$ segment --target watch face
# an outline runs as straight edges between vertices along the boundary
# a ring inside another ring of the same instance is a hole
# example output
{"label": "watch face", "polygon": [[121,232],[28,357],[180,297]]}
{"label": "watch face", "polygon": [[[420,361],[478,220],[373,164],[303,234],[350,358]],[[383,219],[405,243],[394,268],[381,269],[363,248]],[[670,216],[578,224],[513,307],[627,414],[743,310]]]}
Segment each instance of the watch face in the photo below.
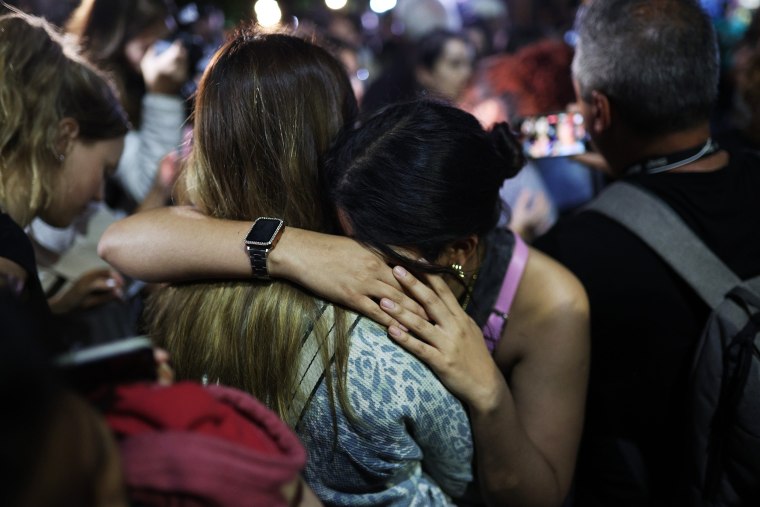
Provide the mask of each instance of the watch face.
{"label": "watch face", "polygon": [[246,243],[254,245],[260,245],[265,246],[271,244],[282,225],[283,221],[279,219],[271,218],[258,218],[246,238]]}

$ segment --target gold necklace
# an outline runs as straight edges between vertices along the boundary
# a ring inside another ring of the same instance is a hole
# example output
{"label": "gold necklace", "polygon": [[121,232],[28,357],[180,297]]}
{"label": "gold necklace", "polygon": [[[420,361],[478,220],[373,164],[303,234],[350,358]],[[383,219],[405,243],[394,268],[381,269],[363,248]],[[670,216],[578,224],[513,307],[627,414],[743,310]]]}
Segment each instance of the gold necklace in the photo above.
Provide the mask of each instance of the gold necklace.
{"label": "gold necklace", "polygon": [[472,290],[478,277],[479,273],[480,267],[478,267],[470,279],[465,288],[465,297],[462,303],[462,309],[466,310],[469,303],[470,303],[472,294]]}

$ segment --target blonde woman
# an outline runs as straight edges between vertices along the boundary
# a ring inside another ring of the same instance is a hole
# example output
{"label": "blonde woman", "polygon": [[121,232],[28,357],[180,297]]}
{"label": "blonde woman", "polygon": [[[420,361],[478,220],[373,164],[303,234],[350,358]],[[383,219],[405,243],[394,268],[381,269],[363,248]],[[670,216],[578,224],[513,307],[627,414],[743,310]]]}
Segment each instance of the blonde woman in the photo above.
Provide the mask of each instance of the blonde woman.
{"label": "blonde woman", "polygon": [[[119,160],[128,126],[126,116],[109,81],[79,54],[77,47],[43,20],[18,13],[0,16],[0,169],[0,319],[3,335],[44,338],[46,345],[54,351],[63,345],[53,338],[56,334],[44,294],[39,283],[32,246],[23,230],[36,216],[55,227],[65,227],[93,201],[102,200],[104,174],[114,171]],[[107,292],[117,289],[101,278],[89,290]]]}
{"label": "blonde woman", "polygon": [[[472,440],[464,408],[423,364],[388,340],[382,327],[283,280],[253,282],[211,281],[168,286],[149,302],[148,327],[156,342],[171,353],[177,377],[230,385],[252,393],[294,426],[310,453],[304,477],[320,498],[331,505],[444,505],[463,492],[471,478]],[[325,211],[319,189],[318,162],[341,127],[353,118],[356,105],[346,73],[338,62],[317,46],[288,35],[256,33],[243,29],[219,50],[202,77],[196,100],[194,145],[185,179],[190,198],[199,209],[212,217],[241,220],[277,216],[293,227],[317,231],[337,230],[330,212]],[[176,254],[193,255],[193,244],[187,244]],[[266,273],[266,261],[257,268]],[[276,238],[276,228],[267,234]]]}

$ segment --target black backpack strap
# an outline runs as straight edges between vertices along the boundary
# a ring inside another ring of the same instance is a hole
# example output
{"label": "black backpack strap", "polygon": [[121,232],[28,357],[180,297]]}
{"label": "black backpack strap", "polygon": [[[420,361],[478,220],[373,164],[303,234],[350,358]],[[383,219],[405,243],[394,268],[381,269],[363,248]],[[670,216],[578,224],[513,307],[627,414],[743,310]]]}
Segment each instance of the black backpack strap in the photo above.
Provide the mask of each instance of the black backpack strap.
{"label": "black backpack strap", "polygon": [[614,220],[627,228],[648,245],[692,287],[711,308],[715,308],[732,288],[740,284],[741,280],[699,239],[676,213],[660,199],[651,193],[631,184],[623,182],[616,182],[607,188],[595,199],[584,208],[598,212]]}

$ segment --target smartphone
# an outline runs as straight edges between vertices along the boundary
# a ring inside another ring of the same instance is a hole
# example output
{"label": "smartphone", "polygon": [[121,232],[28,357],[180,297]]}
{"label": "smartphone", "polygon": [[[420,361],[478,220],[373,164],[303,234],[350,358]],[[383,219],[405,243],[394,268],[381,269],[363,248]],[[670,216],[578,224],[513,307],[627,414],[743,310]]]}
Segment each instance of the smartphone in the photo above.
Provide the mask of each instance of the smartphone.
{"label": "smartphone", "polygon": [[157,367],[154,356],[153,345],[147,337],[137,336],[85,348],[58,356],[55,361],[65,380],[74,388],[80,391],[87,392],[106,386],[110,386],[138,381],[155,381],[157,377]]}
{"label": "smartphone", "polygon": [[521,120],[519,130],[523,148],[527,156],[535,159],[539,158],[568,156],[581,154],[587,152],[587,135],[583,120],[583,116],[579,113],[555,112],[537,116],[527,117]]}

